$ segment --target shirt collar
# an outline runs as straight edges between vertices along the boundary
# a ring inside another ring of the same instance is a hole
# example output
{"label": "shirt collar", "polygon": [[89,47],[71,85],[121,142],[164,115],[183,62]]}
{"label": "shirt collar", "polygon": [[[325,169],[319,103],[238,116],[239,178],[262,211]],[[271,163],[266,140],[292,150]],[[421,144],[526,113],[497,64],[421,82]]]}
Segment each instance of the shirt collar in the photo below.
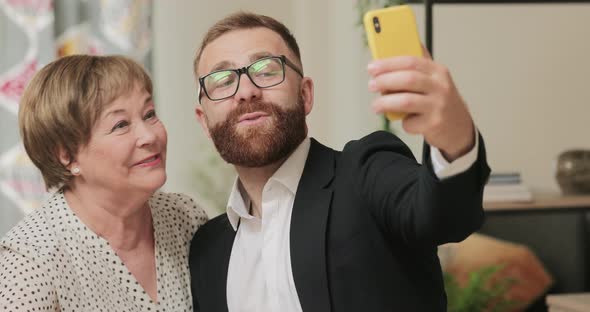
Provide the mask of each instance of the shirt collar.
{"label": "shirt collar", "polygon": [[227,215],[230,222],[234,230],[238,230],[237,229],[238,222],[240,218],[249,219],[255,218],[249,214],[249,210],[250,202],[249,198],[244,199],[241,194],[239,185],[240,185],[239,177],[236,177],[229,197],[228,202],[226,209]]}
{"label": "shirt collar", "polygon": [[[297,188],[302,175],[305,164],[309,153],[310,145],[310,140],[307,136],[303,141],[271,177],[268,182],[275,181],[285,186],[292,194],[296,194]],[[240,184],[239,177],[236,177],[229,198],[226,210],[228,218],[234,230],[237,230],[238,222],[240,218],[249,219],[255,218],[249,212],[250,200],[247,195],[243,197],[240,191]]]}

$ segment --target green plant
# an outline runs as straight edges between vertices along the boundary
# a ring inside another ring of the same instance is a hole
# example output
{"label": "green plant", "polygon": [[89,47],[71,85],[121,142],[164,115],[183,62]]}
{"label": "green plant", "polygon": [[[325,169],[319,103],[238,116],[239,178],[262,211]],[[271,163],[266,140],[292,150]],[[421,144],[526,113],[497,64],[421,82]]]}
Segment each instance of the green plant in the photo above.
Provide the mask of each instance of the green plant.
{"label": "green plant", "polygon": [[516,282],[514,278],[506,277],[501,278],[495,275],[504,268],[502,265],[489,266],[470,272],[467,283],[462,287],[454,276],[449,273],[444,272],[444,282],[447,295],[448,307],[448,312],[473,312],[477,311],[498,312],[508,311],[516,306],[519,302],[505,298],[506,294]]}

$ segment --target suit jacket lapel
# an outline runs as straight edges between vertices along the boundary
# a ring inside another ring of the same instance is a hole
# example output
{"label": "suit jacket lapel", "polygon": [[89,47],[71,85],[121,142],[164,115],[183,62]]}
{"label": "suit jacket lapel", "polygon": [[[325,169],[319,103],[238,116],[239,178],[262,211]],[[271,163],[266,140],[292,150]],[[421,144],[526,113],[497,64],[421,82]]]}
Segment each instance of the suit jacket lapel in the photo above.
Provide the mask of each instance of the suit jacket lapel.
{"label": "suit jacket lapel", "polygon": [[227,300],[227,283],[228,271],[231,253],[236,233],[227,219],[226,218],[226,223],[218,237],[220,241],[210,245],[211,246],[216,246],[217,250],[211,254],[215,256],[209,258],[209,263],[204,267],[210,277],[206,279],[208,283],[207,285],[203,285],[203,289],[209,289],[207,292],[208,296],[212,296],[216,298],[210,298],[206,301],[213,305],[209,310],[207,306],[201,311],[228,311]]}
{"label": "suit jacket lapel", "polygon": [[332,197],[332,191],[328,187],[334,176],[335,156],[333,151],[312,139],[310,149],[294,202],[290,232],[290,240],[291,262],[294,280],[297,292],[303,311],[319,311],[323,312],[331,310],[326,263],[326,228]]}

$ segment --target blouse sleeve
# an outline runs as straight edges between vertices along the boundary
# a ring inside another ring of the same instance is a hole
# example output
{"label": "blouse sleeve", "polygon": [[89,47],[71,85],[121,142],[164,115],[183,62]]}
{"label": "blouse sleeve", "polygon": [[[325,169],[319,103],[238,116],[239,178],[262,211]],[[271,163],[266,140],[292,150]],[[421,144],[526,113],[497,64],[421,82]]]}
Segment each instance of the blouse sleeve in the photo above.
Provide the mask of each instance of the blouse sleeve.
{"label": "blouse sleeve", "polygon": [[50,276],[40,265],[17,251],[1,246],[0,249],[0,311],[59,311],[56,289],[54,287]]}

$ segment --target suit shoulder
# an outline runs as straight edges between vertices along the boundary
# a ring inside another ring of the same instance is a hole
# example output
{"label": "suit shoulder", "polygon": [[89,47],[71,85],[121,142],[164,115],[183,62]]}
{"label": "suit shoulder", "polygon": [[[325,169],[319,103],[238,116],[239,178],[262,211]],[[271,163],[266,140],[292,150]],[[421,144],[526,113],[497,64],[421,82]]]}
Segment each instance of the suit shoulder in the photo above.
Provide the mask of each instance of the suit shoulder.
{"label": "suit shoulder", "polygon": [[408,146],[397,136],[387,131],[376,131],[357,140],[350,141],[343,147],[343,153],[347,155],[356,155],[361,157],[370,155],[379,152],[390,152],[400,154],[408,157],[415,158]]}
{"label": "suit shoulder", "polygon": [[225,242],[235,234],[234,230],[229,221],[226,214],[222,214],[212,219],[198,229],[193,238],[190,245],[189,256],[189,261],[192,272],[198,265],[198,263],[204,262],[215,261],[217,255],[219,255],[222,250],[228,246]]}
{"label": "suit shoulder", "polygon": [[199,228],[195,234],[192,241],[191,246],[199,247],[199,245],[204,244],[209,244],[213,241],[221,237],[221,233],[228,231],[233,230],[226,213],[224,213],[210,220]]}

